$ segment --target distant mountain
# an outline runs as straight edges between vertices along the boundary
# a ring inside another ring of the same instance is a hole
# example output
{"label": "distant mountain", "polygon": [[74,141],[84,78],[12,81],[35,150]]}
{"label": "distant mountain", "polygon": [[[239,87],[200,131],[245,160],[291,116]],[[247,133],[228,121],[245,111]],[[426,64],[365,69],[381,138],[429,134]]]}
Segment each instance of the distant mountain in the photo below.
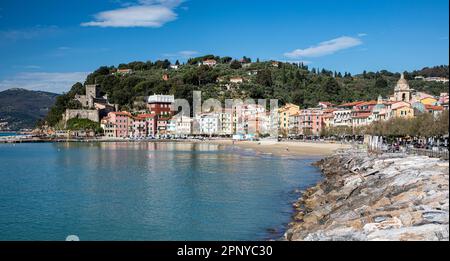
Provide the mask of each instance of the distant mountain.
{"label": "distant mountain", "polygon": [[39,91],[33,91],[14,88],[16,89],[11,89],[0,92],[0,122],[4,125],[7,121],[7,127],[11,130],[17,130],[27,128],[33,128],[38,120],[43,119],[47,114],[49,110],[54,104],[58,94]]}

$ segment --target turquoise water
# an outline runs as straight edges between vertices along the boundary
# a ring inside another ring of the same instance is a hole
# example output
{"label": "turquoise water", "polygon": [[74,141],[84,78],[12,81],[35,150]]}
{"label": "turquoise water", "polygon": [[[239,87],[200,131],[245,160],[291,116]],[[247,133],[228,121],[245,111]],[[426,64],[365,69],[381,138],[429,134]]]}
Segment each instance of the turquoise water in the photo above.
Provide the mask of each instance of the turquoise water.
{"label": "turquoise water", "polygon": [[8,132],[0,132],[0,137],[9,136],[13,136],[18,135],[16,133]]}
{"label": "turquoise water", "polygon": [[151,143],[44,143],[40,144],[0,144],[0,240],[63,240],[69,235],[76,235],[82,240],[267,240],[281,236],[292,215],[292,204],[299,195],[293,191],[314,185],[321,179],[320,172],[310,165],[315,159],[303,159],[258,155],[252,151],[206,144]]}

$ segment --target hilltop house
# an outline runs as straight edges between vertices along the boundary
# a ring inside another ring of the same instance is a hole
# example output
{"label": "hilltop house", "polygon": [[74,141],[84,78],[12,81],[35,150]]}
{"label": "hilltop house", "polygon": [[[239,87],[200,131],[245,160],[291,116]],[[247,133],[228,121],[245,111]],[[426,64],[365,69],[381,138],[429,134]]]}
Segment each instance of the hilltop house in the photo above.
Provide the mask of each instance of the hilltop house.
{"label": "hilltop house", "polygon": [[201,65],[205,65],[208,66],[213,67],[217,65],[217,61],[214,59],[206,59],[208,60],[204,60],[201,64]]}

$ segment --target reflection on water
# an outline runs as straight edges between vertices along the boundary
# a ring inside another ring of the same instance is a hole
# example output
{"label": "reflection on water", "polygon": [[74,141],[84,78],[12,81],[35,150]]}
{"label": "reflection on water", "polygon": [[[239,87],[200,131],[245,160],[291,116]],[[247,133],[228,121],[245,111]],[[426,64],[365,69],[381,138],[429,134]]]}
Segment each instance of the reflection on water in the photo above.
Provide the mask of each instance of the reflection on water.
{"label": "reflection on water", "polygon": [[168,143],[71,143],[0,145],[0,199],[0,240],[64,240],[67,235],[77,235],[82,240],[262,240],[280,235],[270,235],[266,229],[276,229],[281,233],[285,224],[289,222],[292,211],[291,203],[298,196],[290,192],[298,188],[305,188],[314,184],[320,179],[320,173],[309,164],[314,160],[298,159],[286,159],[268,156],[261,157],[252,152],[210,144]]}

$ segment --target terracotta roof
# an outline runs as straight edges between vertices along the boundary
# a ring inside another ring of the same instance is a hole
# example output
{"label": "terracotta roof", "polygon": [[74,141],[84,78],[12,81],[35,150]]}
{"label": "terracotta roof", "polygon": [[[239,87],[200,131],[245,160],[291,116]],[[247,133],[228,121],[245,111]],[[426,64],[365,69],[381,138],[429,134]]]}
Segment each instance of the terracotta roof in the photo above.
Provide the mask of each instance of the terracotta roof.
{"label": "terracotta roof", "polygon": [[394,108],[391,110],[396,110],[406,107],[410,108],[410,106],[406,105],[401,105],[401,106]]}
{"label": "terracotta roof", "polygon": [[137,115],[135,118],[145,119],[149,118],[153,118],[157,115],[153,114],[139,114],[141,115]]}
{"label": "terracotta roof", "polygon": [[357,101],[355,102],[345,103],[338,106],[339,107],[351,107],[359,105],[365,102],[363,101]]}
{"label": "terracotta roof", "polygon": [[358,106],[373,105],[377,105],[378,102],[373,100],[371,101],[364,102],[360,104],[358,104]]}
{"label": "terracotta roof", "polygon": [[425,108],[428,110],[439,111],[443,111],[443,107],[442,106],[426,105],[425,104]]}
{"label": "terracotta roof", "polygon": [[110,112],[113,114],[119,116],[130,116],[131,118],[131,114],[128,112]]}
{"label": "terracotta roof", "polygon": [[354,118],[367,118],[372,114],[370,113],[359,113],[356,115],[351,117]]}

